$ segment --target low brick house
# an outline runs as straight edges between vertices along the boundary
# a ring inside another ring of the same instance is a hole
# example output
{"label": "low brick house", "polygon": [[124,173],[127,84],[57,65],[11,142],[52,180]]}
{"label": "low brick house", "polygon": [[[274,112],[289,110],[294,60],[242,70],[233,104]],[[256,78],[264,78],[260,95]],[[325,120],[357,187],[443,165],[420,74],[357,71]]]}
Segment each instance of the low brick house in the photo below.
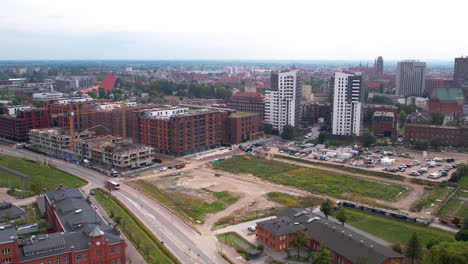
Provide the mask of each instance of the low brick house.
{"label": "low brick house", "polygon": [[317,252],[323,242],[331,252],[334,264],[353,264],[365,259],[367,264],[378,264],[403,263],[404,257],[397,253],[373,240],[370,235],[366,236],[357,233],[307,210],[299,208],[290,208],[278,214],[276,218],[260,222],[257,222],[256,232],[257,240],[272,250],[279,252],[291,248],[292,233],[298,230],[304,230],[310,239],[307,248],[310,251]]}

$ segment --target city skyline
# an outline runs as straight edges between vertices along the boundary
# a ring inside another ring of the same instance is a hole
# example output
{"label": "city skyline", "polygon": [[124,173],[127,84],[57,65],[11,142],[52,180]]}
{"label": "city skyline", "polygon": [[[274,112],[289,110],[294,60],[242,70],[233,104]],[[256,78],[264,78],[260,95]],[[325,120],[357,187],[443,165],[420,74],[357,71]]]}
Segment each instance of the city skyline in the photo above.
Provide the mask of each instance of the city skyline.
{"label": "city skyline", "polygon": [[[458,33],[456,25],[463,23],[462,6],[467,4],[460,1],[456,10],[447,5],[441,6],[434,1],[424,2],[425,12],[416,12],[419,3],[406,3],[399,1],[383,4],[365,0],[351,3],[310,3],[302,1],[290,6],[273,2],[257,1],[253,3],[247,1],[230,5],[226,2],[200,1],[196,3],[177,1],[171,3],[140,1],[129,3],[105,1],[94,2],[84,1],[77,5],[61,1],[50,0],[39,3],[21,0],[2,3],[6,10],[13,10],[0,15],[0,33],[9,40],[0,43],[1,55],[0,60],[20,60],[31,59],[52,60],[71,59],[96,60],[119,59],[178,60],[353,60],[366,59],[370,61],[380,54],[387,60],[417,59],[422,60],[444,60],[467,55],[464,47],[468,46],[468,36]],[[433,37],[436,31],[452,36],[450,41]],[[274,32],[286,32],[294,34],[294,38],[278,37]],[[407,24],[422,21],[422,26],[415,28]],[[359,10],[358,15],[351,10]]]}

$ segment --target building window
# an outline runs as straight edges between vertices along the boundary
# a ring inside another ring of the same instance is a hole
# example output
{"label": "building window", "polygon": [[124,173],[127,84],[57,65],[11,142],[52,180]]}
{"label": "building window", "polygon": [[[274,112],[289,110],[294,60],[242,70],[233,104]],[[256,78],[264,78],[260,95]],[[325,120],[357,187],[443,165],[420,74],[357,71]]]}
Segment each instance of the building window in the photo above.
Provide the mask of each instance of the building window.
{"label": "building window", "polygon": [[87,255],[82,255],[82,257],[84,261],[87,260]]}
{"label": "building window", "polygon": [[2,262],[3,263],[12,263],[12,259],[10,258],[4,258]]}
{"label": "building window", "polygon": [[11,249],[9,248],[4,248],[6,249],[2,249],[2,254],[7,254],[11,252]]}
{"label": "building window", "polygon": [[117,259],[117,264],[121,264],[121,259],[119,259],[121,258]]}
{"label": "building window", "polygon": [[60,264],[61,263],[60,258],[57,258],[56,260],[56,264]]}
{"label": "building window", "polygon": [[115,253],[115,249],[113,246],[110,250],[110,254],[114,254]]}
{"label": "building window", "polygon": [[79,262],[81,261],[81,255],[77,255],[76,257],[76,261]]}
{"label": "building window", "polygon": [[102,254],[101,250],[97,250],[96,253],[97,256],[100,257],[102,256]]}
{"label": "building window", "polygon": [[120,246],[116,246],[118,247],[115,247],[116,252],[119,253],[121,252]]}
{"label": "building window", "polygon": [[69,263],[69,261],[68,256],[65,256],[64,259],[64,263]]}

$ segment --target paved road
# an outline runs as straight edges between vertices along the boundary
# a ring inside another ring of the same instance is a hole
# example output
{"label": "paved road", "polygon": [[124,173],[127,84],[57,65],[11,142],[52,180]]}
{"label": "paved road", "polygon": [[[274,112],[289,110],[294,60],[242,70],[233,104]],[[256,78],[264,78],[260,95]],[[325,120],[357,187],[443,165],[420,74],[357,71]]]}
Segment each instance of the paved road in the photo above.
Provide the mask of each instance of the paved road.
{"label": "paved road", "polygon": [[[164,242],[167,248],[183,263],[205,263],[209,264],[222,263],[227,263],[217,254],[216,247],[216,239],[213,235],[207,236],[201,236],[176,216],[171,213],[168,209],[125,184],[121,184],[121,190],[112,192],[116,197],[136,214],[139,218],[154,234],[159,239]],[[25,157],[34,160],[41,160],[48,159],[58,168],[81,177],[89,181],[89,184],[83,188],[85,192],[97,187],[103,187],[105,181],[107,177],[97,172],[79,165],[61,160],[49,157],[33,152],[22,149],[13,149],[7,146],[0,145],[0,152],[6,154],[21,157]]]}

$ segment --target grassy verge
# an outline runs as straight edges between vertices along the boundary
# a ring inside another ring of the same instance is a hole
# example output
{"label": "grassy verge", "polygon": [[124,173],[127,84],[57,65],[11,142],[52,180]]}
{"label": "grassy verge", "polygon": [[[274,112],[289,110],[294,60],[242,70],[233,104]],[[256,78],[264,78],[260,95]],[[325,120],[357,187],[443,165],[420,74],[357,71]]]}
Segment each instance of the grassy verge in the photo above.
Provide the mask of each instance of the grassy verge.
{"label": "grassy verge", "polygon": [[[31,160],[0,154],[0,167],[4,168],[19,175],[23,175],[29,178],[25,183],[25,190],[24,197],[28,197],[36,195],[42,192],[44,188],[47,190],[52,190],[56,188],[61,184],[70,187],[74,187],[78,185],[80,187],[85,185],[87,181],[74,175],[68,173],[48,166],[43,165]],[[3,171],[0,171],[0,186],[3,187],[12,187],[18,189],[21,187],[21,182],[20,178]],[[20,197],[23,195],[19,192],[16,192],[15,196]]]}
{"label": "grassy verge", "polygon": [[218,220],[218,221],[214,223],[213,228],[220,228],[245,222],[270,216],[276,215],[280,212],[286,208],[284,207],[274,207],[276,208],[271,208],[258,210],[254,209],[246,208],[237,210],[230,215],[222,218]]}
{"label": "grassy verge", "polygon": [[429,211],[435,212],[439,209],[442,204],[455,189],[452,187],[445,187],[437,185],[437,186],[425,186],[425,193],[423,199],[419,201],[412,205],[411,211],[418,212],[427,208],[431,210]]}
{"label": "grassy verge", "polygon": [[468,193],[464,192],[460,189],[451,199],[441,210],[438,215],[444,216],[448,216],[462,218],[462,219],[467,216],[468,216],[468,201],[462,200],[459,198],[468,198]]}
{"label": "grassy verge", "polygon": [[405,246],[413,233],[417,233],[419,239],[424,247],[431,238],[439,238],[444,241],[453,241],[453,234],[451,233],[440,230],[417,224],[407,222],[383,216],[376,215],[362,211],[348,208],[343,208],[339,210],[345,210],[348,219],[346,223],[382,239],[390,243],[400,243]]}
{"label": "grassy verge", "polygon": [[365,175],[386,178],[395,180],[404,181],[406,177],[398,175],[382,172],[374,171],[351,167],[346,166],[332,163],[318,162],[310,161],[302,159],[284,155],[275,155],[275,158],[285,159],[303,163],[308,164],[319,166],[334,168],[353,173],[357,173]]}
{"label": "grassy verge", "polygon": [[270,192],[268,193],[267,194],[267,199],[274,202],[278,203],[287,207],[307,208],[322,204],[324,201],[323,199],[311,196],[302,197],[298,196],[295,196],[279,192]]}
{"label": "grassy verge", "polygon": [[180,263],[177,258],[168,251],[145,225],[119,201],[112,196],[110,198],[106,192],[98,188],[95,192],[95,197],[100,204],[105,210],[114,220],[118,219],[119,225],[122,231],[149,264],[158,263]]}
{"label": "grassy verge", "polygon": [[195,196],[179,192],[170,192],[160,189],[152,183],[145,181],[139,180],[130,182],[129,185],[141,191],[153,199],[158,201],[168,207],[173,209],[175,214],[186,222],[199,223],[203,223],[207,214],[214,213],[224,210],[228,206],[238,200],[238,197],[234,196],[230,193],[226,191],[222,192],[213,192],[213,196],[218,199],[211,203],[209,203]]}
{"label": "grassy verge", "polygon": [[226,233],[218,234],[217,237],[221,242],[234,248],[239,254],[241,256],[245,259],[248,260],[248,254],[249,256],[248,250],[252,249],[256,249],[255,245],[252,244],[248,241],[243,238],[238,234],[234,232],[228,232]]}
{"label": "grassy verge", "polygon": [[214,168],[234,173],[252,174],[262,179],[270,181],[275,183],[292,186],[308,191],[346,199],[352,197],[356,199],[365,198],[373,198],[383,200],[394,200],[403,193],[407,191],[408,187],[398,184],[386,183],[377,181],[364,179],[347,175],[314,168],[307,168],[300,166],[281,162],[273,160],[268,160],[257,157],[246,159],[243,157],[235,157],[213,165]]}

